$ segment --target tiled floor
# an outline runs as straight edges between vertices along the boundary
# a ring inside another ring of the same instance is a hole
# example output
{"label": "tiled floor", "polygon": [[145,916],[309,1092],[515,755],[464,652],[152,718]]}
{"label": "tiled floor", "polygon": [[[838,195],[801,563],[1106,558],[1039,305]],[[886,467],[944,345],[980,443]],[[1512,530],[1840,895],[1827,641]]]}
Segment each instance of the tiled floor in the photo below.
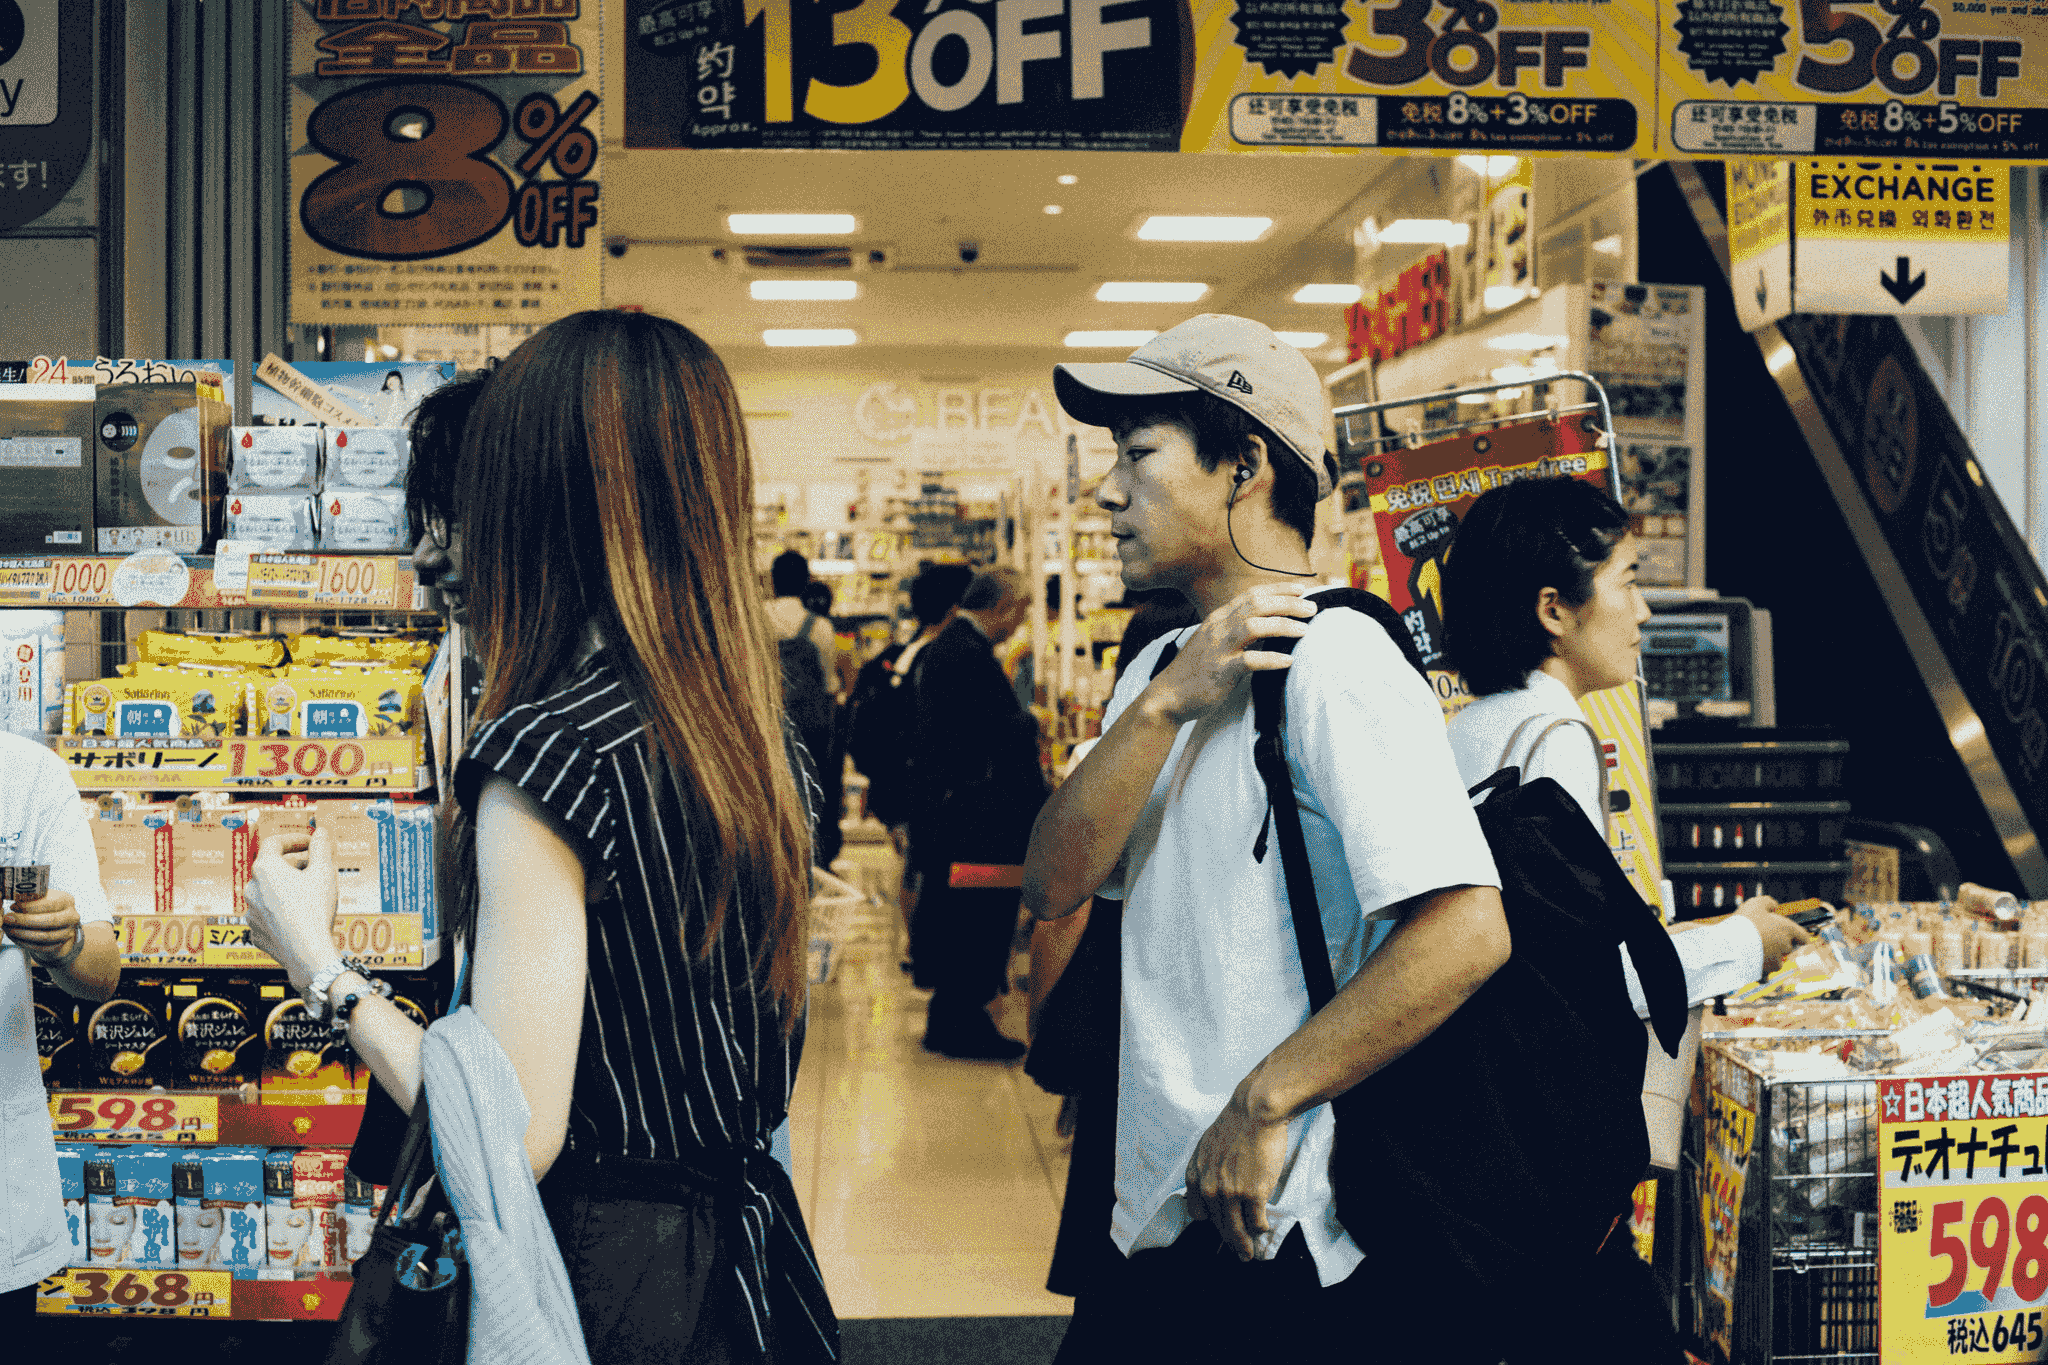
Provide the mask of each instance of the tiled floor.
{"label": "tiled floor", "polygon": [[[791,1116],[794,1181],[835,1308],[841,1318],[1058,1315],[1071,1312],[1071,1301],[1044,1288],[1066,1175],[1067,1145],[1053,1130],[1058,1104],[1013,1066],[948,1060],[925,1052],[920,1045],[926,998],[897,967],[902,955],[893,905],[856,912],[834,981],[813,990],[809,1031]],[[997,1023],[1011,1036],[1023,1037],[1021,992],[999,1001]],[[847,855],[869,865],[887,861],[882,849],[853,846]]]}

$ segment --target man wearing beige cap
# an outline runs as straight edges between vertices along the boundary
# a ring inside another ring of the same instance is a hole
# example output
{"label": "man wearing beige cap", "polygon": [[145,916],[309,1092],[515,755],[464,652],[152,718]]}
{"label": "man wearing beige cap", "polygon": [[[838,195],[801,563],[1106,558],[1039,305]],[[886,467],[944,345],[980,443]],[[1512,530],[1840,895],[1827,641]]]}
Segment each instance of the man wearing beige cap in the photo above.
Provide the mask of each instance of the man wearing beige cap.
{"label": "man wearing beige cap", "polygon": [[[1063,917],[1097,894],[1125,901],[1113,1239],[1125,1257],[1121,1273],[1078,1301],[1061,1360],[1264,1358],[1294,1342],[1356,1341],[1363,1358],[1381,1359],[1403,1322],[1429,1316],[1450,1268],[1368,1261],[1337,1216],[1328,1167],[1336,1130],[1329,1102],[1429,1035],[1508,958],[1496,870],[1453,763],[1436,698],[1379,625],[1358,611],[1315,612],[1309,559],[1315,504],[1332,491],[1335,469],[1322,440],[1325,395],[1307,360],[1255,321],[1204,314],[1163,333],[1123,362],[1057,366],[1055,392],[1071,417],[1113,431],[1118,455],[1100,490],[1128,589],[1178,588],[1204,617],[1132,660],[1107,709],[1103,739],[1046,805],[1032,833],[1024,900],[1041,920]],[[1299,803],[1339,993],[1313,1019],[1278,856],[1253,856],[1267,806],[1254,764],[1250,674],[1287,668],[1285,751]],[[1479,1330],[1438,1336],[1429,1359],[1498,1361]],[[1272,637],[1299,637],[1292,656],[1261,647]]]}

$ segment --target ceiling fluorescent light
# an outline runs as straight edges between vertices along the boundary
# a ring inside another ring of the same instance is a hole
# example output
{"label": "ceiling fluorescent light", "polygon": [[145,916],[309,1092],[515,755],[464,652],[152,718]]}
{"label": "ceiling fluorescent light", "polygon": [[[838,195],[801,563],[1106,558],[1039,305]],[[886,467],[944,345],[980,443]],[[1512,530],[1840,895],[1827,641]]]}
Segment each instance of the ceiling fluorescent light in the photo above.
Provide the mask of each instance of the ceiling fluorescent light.
{"label": "ceiling fluorescent light", "polygon": [[853,329],[767,329],[762,332],[763,343],[771,347],[849,346],[856,344],[858,337]]}
{"label": "ceiling fluorescent light", "polygon": [[1064,174],[1057,177],[1057,183],[1063,186],[1071,186],[1078,183],[1078,176],[1071,174]]}
{"label": "ceiling fluorescent light", "polygon": [[1249,242],[1258,240],[1272,227],[1273,219],[1265,217],[1208,216],[1171,216],[1153,215],[1137,231],[1139,240],[1186,242]]}
{"label": "ceiling fluorescent light", "polygon": [[1095,299],[1101,302],[1158,302],[1191,303],[1201,299],[1208,291],[1209,285],[1198,282],[1144,282],[1112,281],[1103,283],[1096,292]]}
{"label": "ceiling fluorescent light", "polygon": [[1595,240],[1592,244],[1592,249],[1595,253],[1619,257],[1623,251],[1622,236],[1615,234]]}
{"label": "ceiling fluorescent light", "polygon": [[1563,336],[1540,334],[1529,332],[1516,332],[1488,338],[1483,344],[1489,349],[1510,352],[1535,352],[1559,348],[1567,344],[1568,338]]}
{"label": "ceiling fluorescent light", "polygon": [[1391,244],[1425,244],[1461,247],[1467,244],[1470,234],[1470,224],[1444,219],[1400,219],[1389,224],[1378,232],[1379,242]]}
{"label": "ceiling fluorescent light", "polygon": [[727,230],[736,235],[813,235],[850,234],[856,230],[856,220],[852,214],[770,214],[734,213],[727,216]]}
{"label": "ceiling fluorescent light", "polygon": [[1519,158],[1507,156],[1464,155],[1456,158],[1458,164],[1473,172],[1489,179],[1496,179],[1506,175],[1515,169]]}
{"label": "ceiling fluorescent light", "polygon": [[1064,345],[1070,348],[1137,348],[1154,338],[1158,333],[1151,331],[1076,331],[1065,334]]}
{"label": "ceiling fluorescent light", "polygon": [[856,298],[858,290],[856,281],[756,279],[750,282],[750,296],[757,301],[844,301]]}
{"label": "ceiling fluorescent light", "polygon": [[1275,333],[1277,339],[1288,345],[1305,350],[1322,345],[1328,338],[1328,334],[1320,332],[1303,332],[1281,331]]}
{"label": "ceiling fluorescent light", "polygon": [[1063,206],[1056,204],[1046,204],[1043,210],[1045,214],[1056,216],[1063,212]]}
{"label": "ceiling fluorescent light", "polygon": [[1328,283],[1314,283],[1301,286],[1292,296],[1292,302],[1299,304],[1332,304],[1347,305],[1358,302],[1363,292],[1361,286],[1354,284]]}

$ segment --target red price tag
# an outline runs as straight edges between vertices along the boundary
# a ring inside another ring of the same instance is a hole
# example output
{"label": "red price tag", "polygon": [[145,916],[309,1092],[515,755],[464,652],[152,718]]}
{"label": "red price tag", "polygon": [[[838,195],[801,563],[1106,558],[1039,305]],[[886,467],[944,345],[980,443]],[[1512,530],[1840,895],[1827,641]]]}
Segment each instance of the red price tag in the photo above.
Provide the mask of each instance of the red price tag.
{"label": "red price tag", "polygon": [[57,1135],[72,1141],[147,1141],[182,1144],[212,1144],[219,1140],[219,1097],[214,1095],[135,1092],[59,1092],[47,1097],[52,1125]]}
{"label": "red price tag", "polygon": [[229,1271],[149,1271],[73,1268],[41,1281],[36,1292],[36,1312],[96,1316],[140,1316],[231,1317],[233,1280]]}

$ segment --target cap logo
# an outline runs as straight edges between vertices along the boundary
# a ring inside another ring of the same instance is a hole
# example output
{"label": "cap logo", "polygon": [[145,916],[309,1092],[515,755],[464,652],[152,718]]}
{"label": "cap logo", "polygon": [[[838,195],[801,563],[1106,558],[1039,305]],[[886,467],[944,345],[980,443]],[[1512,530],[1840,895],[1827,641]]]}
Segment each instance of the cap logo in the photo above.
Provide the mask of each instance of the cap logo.
{"label": "cap logo", "polygon": [[1225,386],[1249,395],[1254,393],[1253,386],[1245,378],[1240,371],[1233,370]]}

